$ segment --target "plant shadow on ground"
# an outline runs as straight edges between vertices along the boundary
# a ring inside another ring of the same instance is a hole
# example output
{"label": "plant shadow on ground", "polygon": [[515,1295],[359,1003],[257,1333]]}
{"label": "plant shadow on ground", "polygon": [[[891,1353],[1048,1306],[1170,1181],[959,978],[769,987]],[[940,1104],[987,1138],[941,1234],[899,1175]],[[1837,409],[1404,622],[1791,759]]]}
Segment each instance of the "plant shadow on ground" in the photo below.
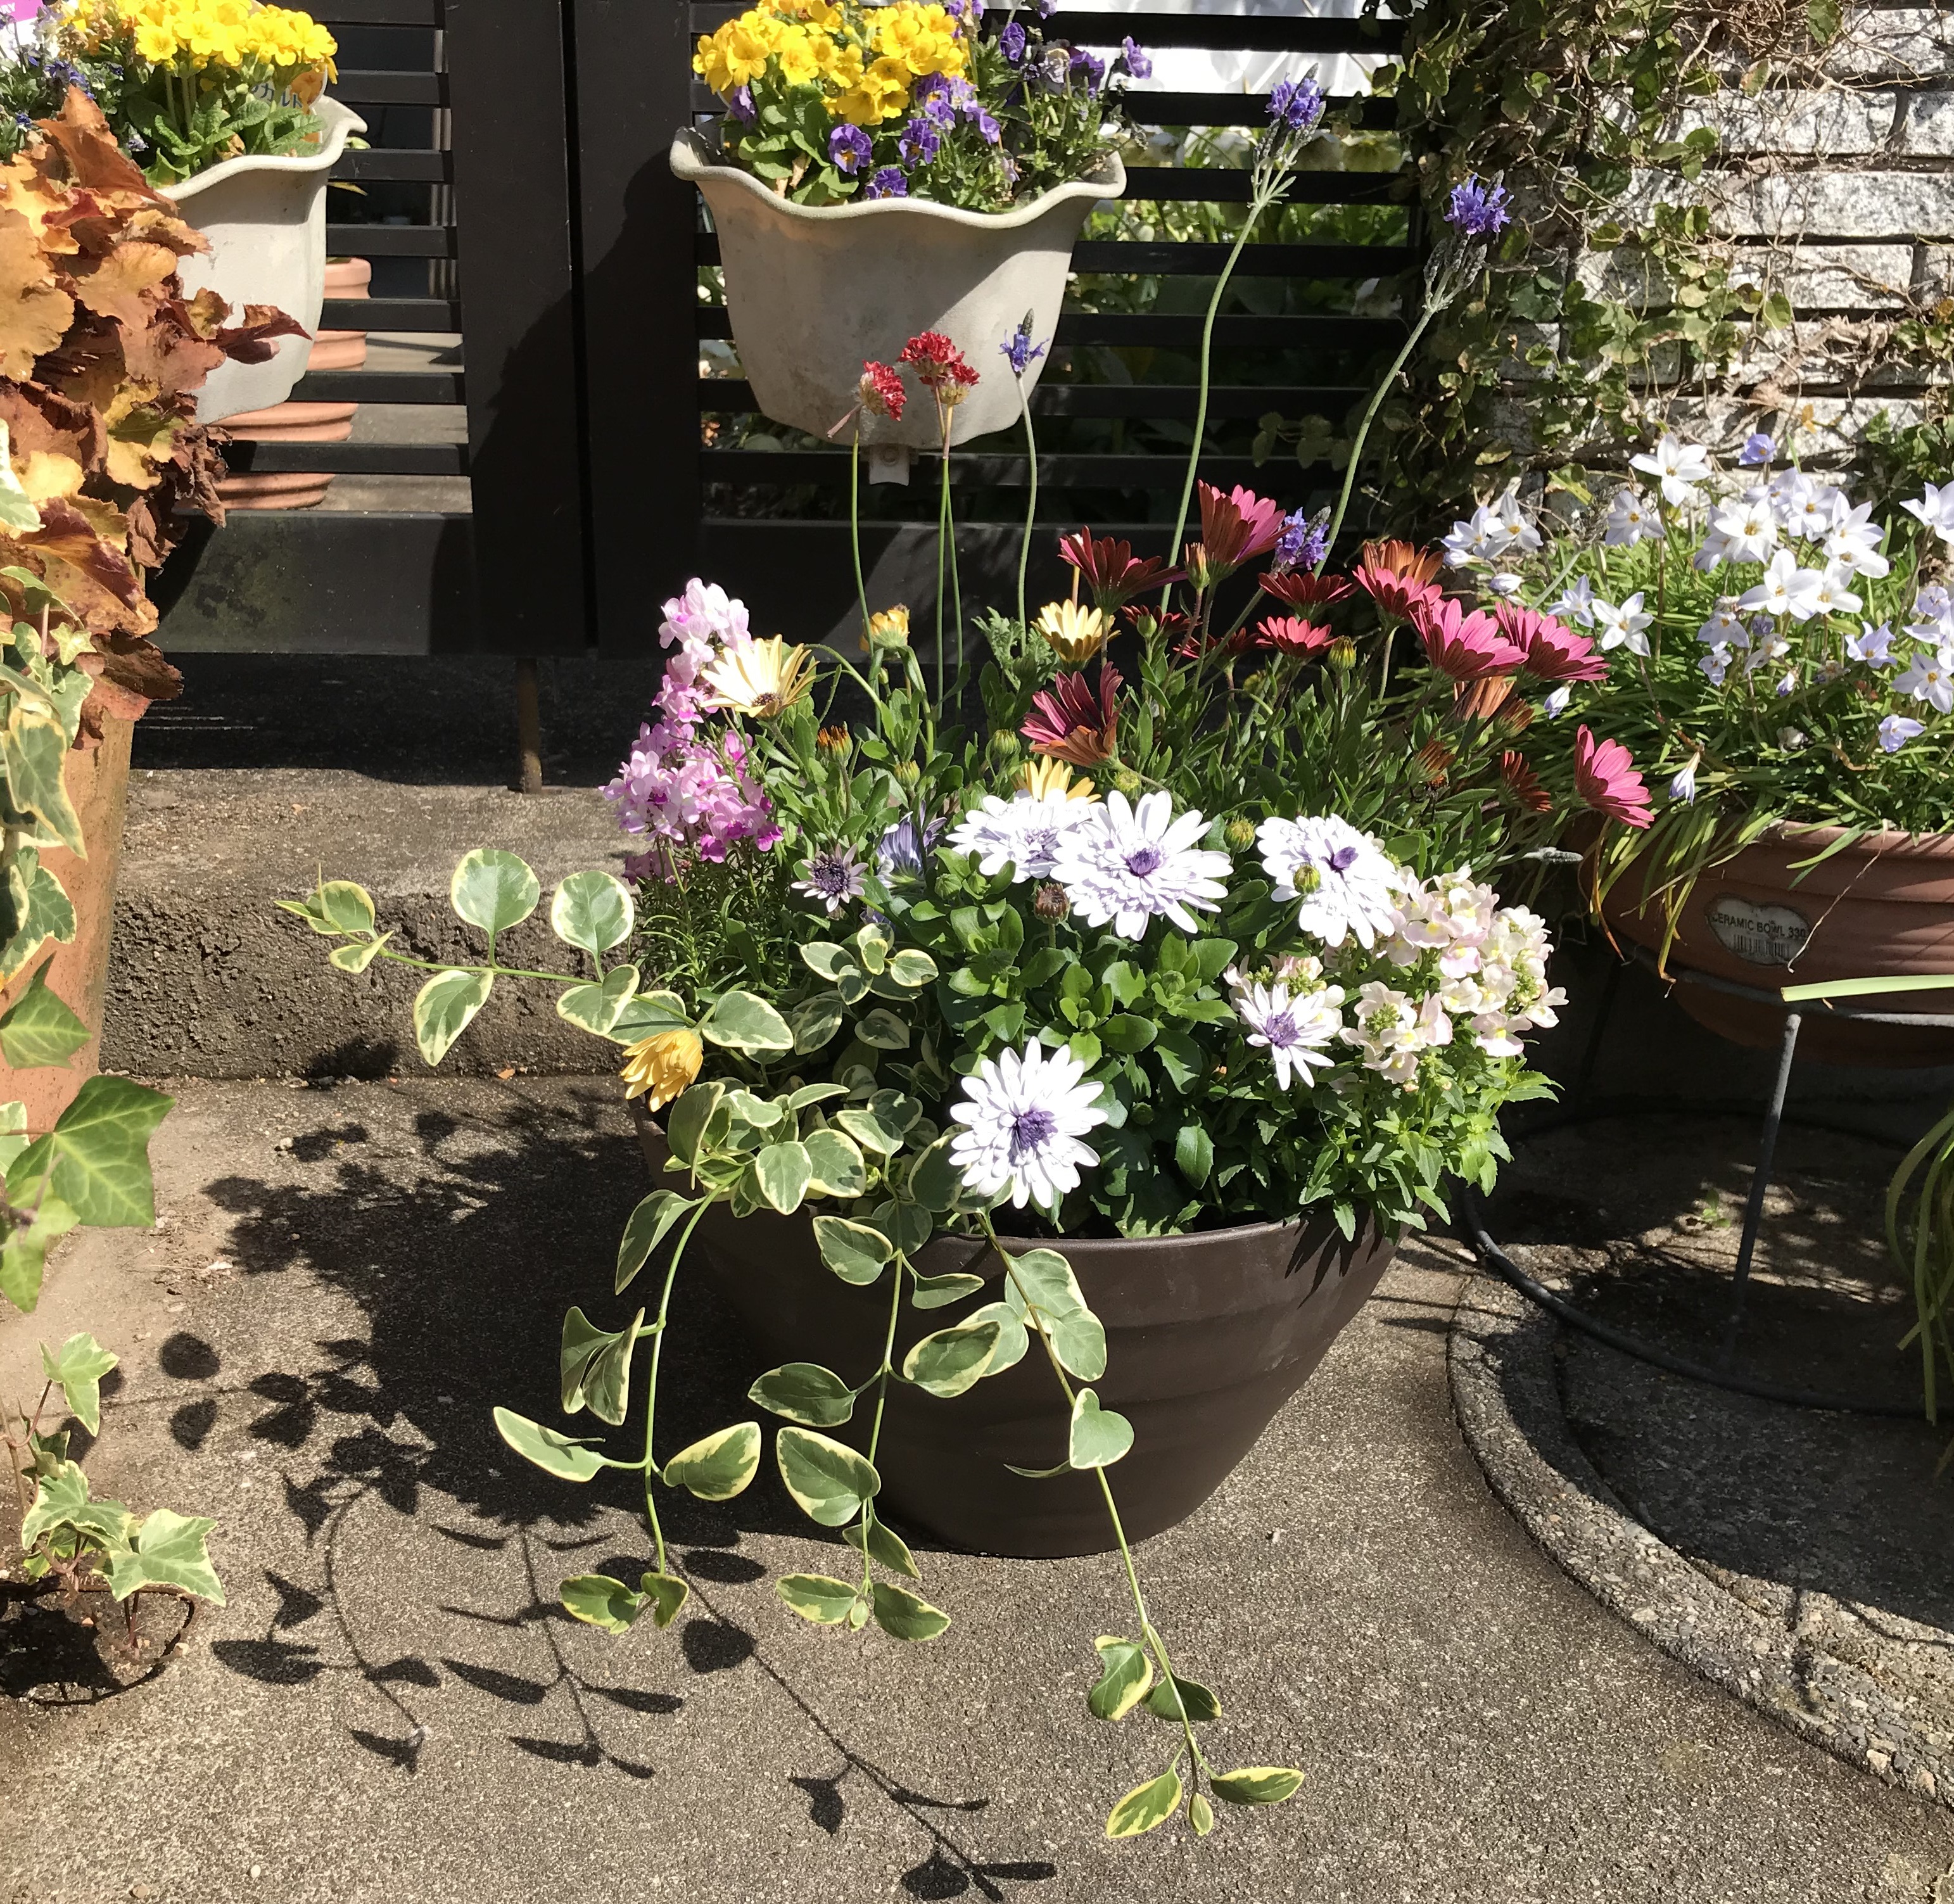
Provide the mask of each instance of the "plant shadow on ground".
{"label": "plant shadow on ground", "polygon": [[[1946,1631],[1954,1648],[1954,1481],[1936,1472],[1949,1441],[1947,1371],[1941,1371],[1942,1423],[1789,1406],[1676,1375],[1569,1331],[1558,1359],[1561,1406],[1575,1441],[1624,1507],[1681,1552],[1715,1567]],[[1717,1366],[1733,1302],[1733,1273],[1758,1136],[1754,1123],[1693,1117],[1656,1134],[1599,1126],[1541,1140],[1491,1201],[1488,1227],[1527,1273],[1559,1287],[1584,1312],[1689,1361]],[[1882,1194],[1897,1154],[1877,1143],[1787,1127],[1782,1138],[1738,1335],[1737,1371],[1751,1378],[1808,1391],[1918,1406],[1922,1391],[1918,1348],[1899,1346],[1914,1319],[1912,1293],[1899,1283],[1884,1250]]]}
{"label": "plant shadow on ground", "polygon": [[[648,1186],[609,1086],[542,1104],[509,1092],[484,1116],[423,1108],[412,1118],[410,1158],[357,1120],[333,1117],[292,1142],[292,1155],[322,1174],[314,1184],[228,1177],[206,1192],[233,1218],[229,1254],[247,1277],[306,1276],[350,1299],[365,1312],[368,1334],[321,1341],[309,1367],[270,1368],[249,1380],[250,1436],[287,1458],[284,1505],[302,1526],[313,1570],[300,1581],[265,1572],[278,1603],[262,1637],[215,1642],[222,1664],[266,1685],[301,1686],[328,1673],[357,1673],[372,1689],[380,1729],[351,1728],[360,1746],[412,1774],[429,1735],[416,1698],[451,1676],[520,1711],[567,1711],[573,1736],[554,1739],[518,1729],[510,1744],[538,1758],[649,1779],[656,1769],[606,1745],[606,1719],[617,1711],[656,1717],[679,1710],[679,1695],[597,1682],[580,1668],[564,1642],[577,1630],[555,1598],[562,1573],[604,1571],[632,1581],[652,1563],[641,1525],[619,1553],[620,1520],[637,1502],[633,1477],[614,1472],[580,1488],[541,1475],[501,1445],[488,1420],[496,1403],[576,1432],[596,1429],[560,1415],[553,1350],[566,1307],[578,1300],[599,1318],[644,1300],[649,1271],[624,1301],[559,1266],[608,1264],[626,1215]],[[999,1883],[1055,1877],[1051,1863],[987,1865],[956,1840],[944,1822],[989,1804],[920,1792],[853,1747],[716,1598],[715,1588],[752,1584],[767,1569],[740,1547],[746,1535],[809,1533],[772,1481],[770,1463],[747,1494],[721,1505],[661,1490],[666,1538],[693,1596],[673,1635],[636,1634],[620,1645],[671,1645],[700,1678],[751,1665],[790,1700],[831,1756],[816,1774],[793,1777],[815,1826],[832,1835],[845,1811],[844,1786],[879,1792],[923,1834],[928,1855],[902,1880],[913,1896],[1003,1897]],[[520,1604],[495,1613],[447,1604],[454,1641],[434,1659],[392,1651],[348,1611],[341,1532],[353,1510],[373,1499],[428,1527],[454,1552],[452,1601],[463,1600],[469,1557],[511,1556],[521,1566]],[[700,1265],[682,1274],[660,1381],[660,1447],[665,1452],[754,1411],[744,1392],[756,1370]],[[547,1674],[517,1673],[470,1661],[469,1640],[484,1626],[519,1631],[545,1649]],[[181,1380],[215,1377],[218,1359],[201,1340],[182,1334],[164,1344],[159,1359]],[[208,1394],[179,1406],[169,1428],[181,1446],[198,1447],[218,1417]]]}

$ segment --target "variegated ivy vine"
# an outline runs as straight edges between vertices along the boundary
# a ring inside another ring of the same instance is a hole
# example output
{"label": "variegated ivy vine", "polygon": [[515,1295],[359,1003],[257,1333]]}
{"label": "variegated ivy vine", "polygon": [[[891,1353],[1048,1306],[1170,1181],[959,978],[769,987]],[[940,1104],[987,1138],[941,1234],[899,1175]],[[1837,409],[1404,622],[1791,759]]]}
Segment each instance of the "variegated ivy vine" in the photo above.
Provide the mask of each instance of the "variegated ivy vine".
{"label": "variegated ivy vine", "polygon": [[[1113,1722],[1142,1709],[1171,1729],[1169,1762],[1111,1808],[1107,1835],[1123,1839],[1154,1830],[1183,1810],[1198,1836],[1214,1828],[1214,1798],[1240,1807],[1280,1804],[1298,1790],[1303,1774],[1284,1766],[1217,1770],[1195,1732],[1221,1717],[1216,1694],[1178,1670],[1148,1610],[1107,1472],[1133,1447],[1133,1426],[1091,1387],[1107,1369],[1106,1334],[1059,1250],[1004,1244],[950,1158],[951,1135],[925,1114],[952,1082],[931,1030],[913,1022],[941,968],[927,950],[902,947],[872,920],[842,941],[815,940],[796,948],[806,973],[781,986],[782,1010],[743,988],[720,989],[695,1013],[672,991],[641,991],[639,966],[621,956],[638,928],[633,899],[620,881],[597,870],[569,875],[552,894],[547,917],[556,936],[589,962],[586,971],[539,972],[498,963],[497,941],[538,910],[542,892],[532,870],[514,854],[481,848],[462,858],[451,882],[454,912],[485,936],[485,957],[469,966],[425,962],[397,949],[360,885],[334,880],[281,906],[335,945],[330,963],[357,974],[380,960],[428,972],[413,1013],[421,1054],[438,1064],[504,979],[556,984],[561,1016],[628,1050],[624,1076],[662,1110],[668,1170],[684,1186],[657,1188],[632,1213],[618,1249],[614,1290],[620,1296],[666,1250],[655,1293],[620,1329],[605,1329],[573,1305],[561,1331],[559,1398],[564,1412],[621,1428],[631,1410],[633,1361],[644,1350],[642,1440],[628,1456],[498,1406],[495,1427],[512,1450],[561,1481],[587,1484],[608,1469],[640,1477],[655,1563],[635,1583],[602,1574],[563,1581],[562,1604],[576,1618],[620,1635],[643,1620],[669,1627],[690,1592],[669,1565],[658,1499],[661,1488],[721,1502],[741,1494],[759,1473],[765,1438],[757,1420],[731,1423],[661,1459],[656,1439],[661,1356],[680,1268],[708,1211],[809,1213],[821,1261],[843,1283],[888,1287],[888,1326],[877,1366],[843,1371],[796,1361],[765,1372],[749,1399],[778,1419],[774,1460],[787,1494],[814,1523],[839,1532],[859,1562],[847,1578],[796,1572],[774,1582],[785,1606],[815,1624],[925,1642],[947,1629],[951,1617],[922,1596],[916,1557],[878,1512],[878,1454],[891,1384],[953,1399],[1039,1349],[1068,1406],[1065,1444],[1040,1478],[1073,1470],[1096,1478],[1132,1595],[1134,1633],[1099,1637],[1089,1711]],[[934,1234],[951,1227],[985,1239],[1002,1268],[1001,1297],[920,1338],[897,1364],[894,1349],[903,1303],[926,1312],[979,1293],[985,1277],[923,1271],[916,1260]],[[999,972],[1013,963],[1023,928],[1010,905],[995,897],[961,923]],[[856,1421],[869,1419],[859,1449],[822,1432]],[[699,1079],[707,1045],[724,1076]],[[1171,987],[1196,1010],[1198,984]]]}
{"label": "variegated ivy vine", "polygon": [[[1676,136],[1685,110],[1723,96],[1755,100],[1773,88],[1829,86],[1825,56],[1844,34],[1838,0],[1418,0],[1406,14],[1402,53],[1374,76],[1374,90],[1397,102],[1397,130],[1409,160],[1403,186],[1436,222],[1453,184],[1470,174],[1504,179],[1515,214],[1478,283],[1434,322],[1384,412],[1388,427],[1371,437],[1374,514],[1422,529],[1469,496],[1488,497],[1514,481],[1540,478],[1584,498],[1591,470],[1619,469],[1629,449],[1645,441],[1673,392],[1717,394],[1734,367],[1794,320],[1777,247],[1733,248],[1714,236],[1708,204],[1645,206],[1636,195],[1638,179],[1667,172],[1713,199],[1721,140],[1711,125]],[[1913,367],[1923,385],[1948,363],[1948,310],[1908,311],[1855,347],[1860,359]],[[1292,449],[1306,465],[1346,457],[1353,418],[1265,418],[1257,454]],[[1945,470],[1943,424],[1882,432],[1863,459],[1898,470]]]}

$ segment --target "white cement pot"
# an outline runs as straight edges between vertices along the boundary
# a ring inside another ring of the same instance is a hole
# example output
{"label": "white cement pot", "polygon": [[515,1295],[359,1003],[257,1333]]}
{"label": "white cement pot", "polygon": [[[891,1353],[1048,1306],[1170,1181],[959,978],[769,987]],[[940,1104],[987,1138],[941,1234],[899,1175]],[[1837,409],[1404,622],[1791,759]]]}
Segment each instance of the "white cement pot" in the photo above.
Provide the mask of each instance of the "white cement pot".
{"label": "white cement pot", "polygon": [[183,258],[179,268],[187,296],[208,287],[226,300],[239,322],[246,303],[275,305],[303,326],[307,335],[278,338],[275,356],[257,365],[227,361],[212,371],[198,393],[198,421],[212,423],[231,415],[269,408],[285,401],[306,369],[325,294],[326,179],[350,134],[366,130],[364,122],[338,101],[322,96],[313,108],[324,127],[317,150],[302,156],[243,156],[216,165],[164,192],[181,207],[185,219],[211,240],[211,252]]}
{"label": "white cement pot", "polygon": [[[680,131],[670,152],[673,171],[703,193],[719,237],[727,300],[742,368],[761,410],[775,422],[822,435],[853,407],[865,360],[892,363],[908,338],[926,329],[949,335],[982,379],[955,413],[953,442],[1013,427],[1020,416],[1017,387],[1001,351],[1029,310],[1036,343],[1051,338],[1060,309],[1073,247],[1094,203],[1121,195],[1126,174],[1117,153],[1092,177],[1063,185],[1006,214],[976,213],[919,200],[890,200],[816,208],[793,204],[747,172],[718,162],[698,134]],[[903,423],[878,419],[871,432],[875,442],[932,448],[940,441],[935,410],[913,387]],[[1046,359],[1027,370],[1029,390]]]}

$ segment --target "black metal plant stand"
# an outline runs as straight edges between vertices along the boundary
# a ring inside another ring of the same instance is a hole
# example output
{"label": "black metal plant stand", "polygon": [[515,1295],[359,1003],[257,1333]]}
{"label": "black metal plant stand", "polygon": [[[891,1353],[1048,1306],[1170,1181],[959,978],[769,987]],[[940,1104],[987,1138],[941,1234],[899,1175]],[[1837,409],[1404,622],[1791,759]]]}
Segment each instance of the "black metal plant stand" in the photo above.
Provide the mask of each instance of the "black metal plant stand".
{"label": "black metal plant stand", "polygon": [[[1459,1200],[1464,1227],[1481,1264],[1566,1326],[1665,1371],[1725,1390],[1800,1407],[1892,1417],[1912,1417],[1921,1412],[1917,1404],[1827,1393],[1755,1379],[1738,1373],[1736,1364],[1751,1271],[1804,1014],[1774,991],[1762,989],[1678,965],[1672,960],[1664,975],[1677,983],[1698,985],[1769,1007],[1784,1014],[1774,1081],[1764,1113],[1758,1161],[1747,1202],[1729,1299],[1714,1364],[1676,1355],[1635,1334],[1593,1318],[1515,1265],[1487,1228],[1483,1203],[1475,1190],[1462,1186]],[[1616,1108],[1585,1103],[1625,966],[1617,963],[1610,972],[1597,1017],[1566,1111],[1529,1125],[1523,1135],[1532,1136],[1616,1115]],[[1891,1013],[1841,1004],[1824,1007],[1835,1016],[1922,1029],[1954,1028],[1954,1013]],[[1639,1102],[1637,1108],[1711,1113],[1720,1106],[1673,1101],[1661,1106]],[[1792,1117],[1802,1128],[1839,1129],[1820,1120]],[[1637,960],[1653,966],[1651,955],[1638,947]]]}

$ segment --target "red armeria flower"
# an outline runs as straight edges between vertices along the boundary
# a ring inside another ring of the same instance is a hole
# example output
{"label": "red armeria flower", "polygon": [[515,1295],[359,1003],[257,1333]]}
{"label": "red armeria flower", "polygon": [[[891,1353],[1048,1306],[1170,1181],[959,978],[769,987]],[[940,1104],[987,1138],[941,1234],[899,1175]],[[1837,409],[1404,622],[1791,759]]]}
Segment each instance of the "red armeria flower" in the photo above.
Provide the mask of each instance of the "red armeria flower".
{"label": "red armeria flower", "polygon": [[1456,600],[1440,597],[1419,603],[1410,616],[1433,666],[1456,683],[1467,683],[1511,672],[1526,660],[1526,650],[1503,637],[1493,617],[1481,610],[1467,615]]}
{"label": "red armeria flower", "polygon": [[1304,657],[1327,647],[1334,638],[1332,630],[1293,617],[1271,616],[1263,620],[1255,631],[1258,645],[1287,655]]}
{"label": "red armeria flower", "polygon": [[1533,812],[1544,813],[1551,810],[1552,800],[1525,758],[1516,750],[1507,749],[1502,753],[1499,768],[1500,779],[1522,806]]}
{"label": "red armeria flower", "polygon": [[977,385],[979,374],[969,365],[953,342],[943,334],[927,330],[909,339],[899,354],[898,363],[913,368],[920,382],[943,402],[960,401],[963,390]]}
{"label": "red armeria flower", "polygon": [[1076,535],[1062,537],[1058,548],[1062,558],[1076,569],[1092,590],[1096,607],[1111,611],[1137,595],[1184,579],[1182,570],[1170,569],[1164,558],[1134,558],[1129,542],[1108,539],[1095,539],[1089,527],[1082,527]]}
{"label": "red armeria flower", "polygon": [[906,401],[906,392],[899,372],[893,367],[874,360],[865,361],[858,388],[862,408],[874,416],[886,416],[892,420],[900,421]]}
{"label": "red armeria flower", "polygon": [[1582,800],[1592,809],[1636,829],[1646,828],[1651,824],[1652,813],[1648,788],[1626,746],[1613,739],[1597,741],[1585,724],[1577,733],[1575,765],[1576,791]]}
{"label": "red armeria flower", "polygon": [[1239,485],[1227,496],[1211,484],[1197,484],[1202,525],[1202,539],[1210,573],[1217,580],[1275,548],[1286,518],[1279,502],[1258,497]]}
{"label": "red armeria flower", "polygon": [[1539,680],[1553,683],[1597,680],[1606,677],[1610,665],[1590,639],[1557,619],[1512,602],[1501,602],[1494,612],[1501,633],[1526,651],[1525,670]]}
{"label": "red armeria flower", "polygon": [[1399,540],[1365,543],[1351,579],[1371,595],[1382,613],[1402,619],[1410,620],[1418,606],[1436,599],[1441,592],[1435,580],[1440,559],[1437,551],[1422,551]]}
{"label": "red armeria flower", "polygon": [[1102,662],[1096,695],[1082,674],[1058,674],[1051,688],[1033,695],[1031,712],[1019,730],[1034,751],[1081,766],[1098,765],[1114,759],[1117,749],[1117,715],[1114,696],[1122,679],[1115,669]]}
{"label": "red armeria flower", "polygon": [[1290,607],[1300,610],[1332,606],[1352,595],[1352,583],[1346,578],[1300,570],[1280,573],[1264,573],[1258,579],[1264,592]]}

